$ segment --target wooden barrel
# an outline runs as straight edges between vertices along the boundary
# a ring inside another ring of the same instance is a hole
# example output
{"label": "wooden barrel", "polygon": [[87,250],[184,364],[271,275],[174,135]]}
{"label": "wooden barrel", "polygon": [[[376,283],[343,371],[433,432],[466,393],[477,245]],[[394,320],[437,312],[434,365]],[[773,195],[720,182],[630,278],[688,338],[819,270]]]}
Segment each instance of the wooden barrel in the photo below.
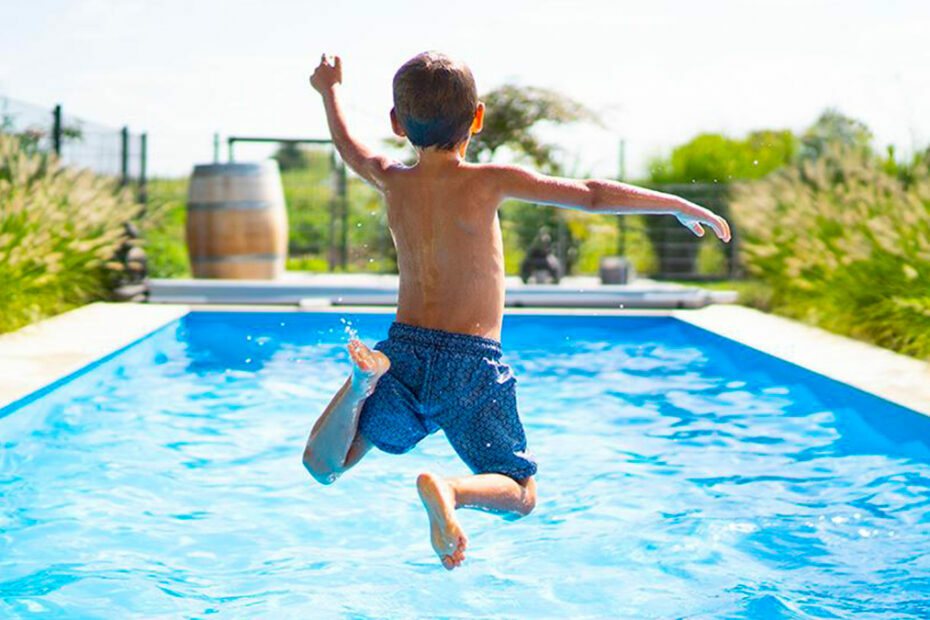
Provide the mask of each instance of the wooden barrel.
{"label": "wooden barrel", "polygon": [[191,179],[188,198],[186,234],[189,258],[194,276],[199,278],[272,279],[279,277],[284,272],[287,248],[287,217],[279,169],[274,159],[259,163],[239,163],[196,165]]}

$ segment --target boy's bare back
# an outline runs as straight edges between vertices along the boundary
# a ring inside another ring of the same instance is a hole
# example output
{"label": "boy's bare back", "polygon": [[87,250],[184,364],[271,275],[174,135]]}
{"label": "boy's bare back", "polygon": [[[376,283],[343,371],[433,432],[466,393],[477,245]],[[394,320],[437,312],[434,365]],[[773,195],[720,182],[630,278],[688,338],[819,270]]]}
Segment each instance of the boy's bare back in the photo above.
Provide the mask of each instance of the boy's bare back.
{"label": "boy's bare back", "polygon": [[501,233],[497,211],[501,198],[493,167],[463,162],[454,153],[435,151],[423,153],[417,165],[412,167],[394,166],[385,176],[383,187],[388,207],[388,222],[395,242],[400,279],[397,320],[404,323],[499,340],[504,301],[504,265]]}

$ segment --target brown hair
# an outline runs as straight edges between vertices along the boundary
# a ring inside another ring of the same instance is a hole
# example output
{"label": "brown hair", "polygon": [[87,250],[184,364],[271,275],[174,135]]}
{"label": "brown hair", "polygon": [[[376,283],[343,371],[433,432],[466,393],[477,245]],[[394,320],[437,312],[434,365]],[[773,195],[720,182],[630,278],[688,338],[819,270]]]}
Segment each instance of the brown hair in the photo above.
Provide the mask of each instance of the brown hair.
{"label": "brown hair", "polygon": [[438,52],[423,52],[406,62],[396,73],[393,80],[393,92],[395,113],[411,144],[423,148],[435,146],[441,149],[449,150],[466,140],[477,108],[478,98],[473,76],[469,68],[463,63]]}

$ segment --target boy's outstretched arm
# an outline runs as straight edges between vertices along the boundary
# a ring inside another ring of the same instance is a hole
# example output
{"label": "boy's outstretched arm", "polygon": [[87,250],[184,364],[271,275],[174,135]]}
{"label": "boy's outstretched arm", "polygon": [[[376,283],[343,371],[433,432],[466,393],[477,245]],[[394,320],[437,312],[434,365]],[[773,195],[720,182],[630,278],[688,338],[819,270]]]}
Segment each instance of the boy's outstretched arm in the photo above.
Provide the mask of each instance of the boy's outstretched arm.
{"label": "boy's outstretched arm", "polygon": [[310,83],[322,96],[329,127],[334,144],[343,160],[353,170],[366,181],[379,188],[383,188],[386,170],[397,164],[388,158],[374,153],[367,147],[359,142],[349,133],[339,101],[338,86],[342,81],[342,67],[340,58],[335,56],[332,64],[324,53],[319,64],[310,78]]}
{"label": "boy's outstretched arm", "polygon": [[710,226],[721,240],[728,242],[731,236],[727,221],[707,209],[677,196],[622,183],[605,180],[580,180],[547,176],[516,166],[494,166],[502,198],[514,198],[539,203],[578,209],[591,213],[616,214],[667,214],[676,216],[680,222],[698,236],[704,236],[702,224]]}

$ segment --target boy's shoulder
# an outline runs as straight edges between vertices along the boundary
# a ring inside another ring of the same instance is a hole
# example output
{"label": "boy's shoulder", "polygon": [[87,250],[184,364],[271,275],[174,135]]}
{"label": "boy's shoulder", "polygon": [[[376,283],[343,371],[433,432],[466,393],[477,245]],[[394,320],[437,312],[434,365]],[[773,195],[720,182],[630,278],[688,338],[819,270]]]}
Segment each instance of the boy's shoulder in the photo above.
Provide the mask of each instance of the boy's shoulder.
{"label": "boy's shoulder", "polygon": [[[448,180],[458,187],[456,191],[465,193],[470,197],[482,197],[480,202],[496,208],[506,198],[534,197],[537,193],[532,190],[547,178],[530,169],[517,165],[494,163],[462,162],[445,172]],[[409,166],[396,161],[385,167],[380,188],[386,195],[396,191],[407,192],[426,180],[417,165]]]}
{"label": "boy's shoulder", "polygon": [[[471,178],[482,183],[505,184],[512,179],[528,173],[526,169],[514,165],[493,163],[467,162],[463,161],[456,167],[448,172],[449,175],[457,175]],[[385,175],[400,182],[410,179],[411,180],[417,176],[417,166],[409,166],[400,162],[391,162],[384,170]]]}

